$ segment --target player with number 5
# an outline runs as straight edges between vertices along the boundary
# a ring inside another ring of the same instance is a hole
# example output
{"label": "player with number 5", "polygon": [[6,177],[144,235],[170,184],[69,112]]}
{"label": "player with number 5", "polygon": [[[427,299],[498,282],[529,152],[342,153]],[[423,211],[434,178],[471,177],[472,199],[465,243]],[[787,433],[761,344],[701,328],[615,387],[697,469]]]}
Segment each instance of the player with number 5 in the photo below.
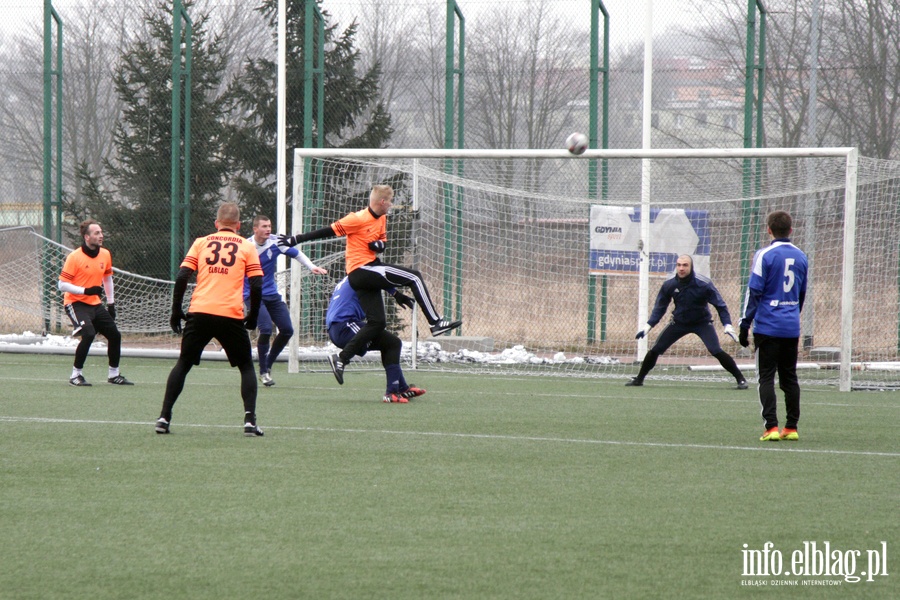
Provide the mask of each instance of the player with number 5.
{"label": "player with number 5", "polygon": [[[760,441],[799,440],[797,428],[800,415],[800,389],[797,374],[797,362],[801,325],[800,316],[806,296],[808,261],[804,252],[792,244],[789,238],[793,230],[791,215],[784,211],[774,211],[767,216],[767,230],[772,239],[770,245],[757,251],[753,259],[741,322],[739,339],[742,346],[749,347],[749,332],[752,324],[758,376],[758,391],[765,427]],[[774,382],[776,373],[785,397],[786,420],[784,428],[779,433]]]}

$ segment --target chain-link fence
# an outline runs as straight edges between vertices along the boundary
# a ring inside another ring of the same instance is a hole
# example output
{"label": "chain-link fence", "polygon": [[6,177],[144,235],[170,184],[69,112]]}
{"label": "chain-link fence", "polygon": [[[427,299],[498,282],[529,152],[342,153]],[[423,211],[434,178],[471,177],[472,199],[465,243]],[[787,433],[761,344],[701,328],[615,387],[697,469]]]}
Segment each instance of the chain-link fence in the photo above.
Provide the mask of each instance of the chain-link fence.
{"label": "chain-link fence", "polygon": [[[0,226],[29,225],[41,231],[46,190],[44,152],[49,133],[52,169],[61,168],[61,191],[52,180],[50,197],[61,202],[65,231],[49,233],[69,245],[76,223],[89,216],[100,220],[119,268],[153,278],[169,278],[184,241],[212,230],[215,206],[223,200],[239,202],[247,222],[255,213],[276,215],[276,83],[275,0],[197,0],[185,3],[191,22],[191,119],[172,128],[172,0],[56,0],[52,3],[63,22],[63,64],[49,63],[53,85],[61,72],[63,94],[51,96],[51,134],[45,126],[44,20],[41,2],[6,1],[0,39]],[[465,89],[461,122],[457,117],[458,97],[447,104],[447,3],[441,0],[325,0],[319,5],[325,17],[323,93],[324,116],[319,123],[305,105],[304,1],[288,0],[287,148],[305,145],[432,148],[445,146],[447,106],[454,114],[452,135],[471,148],[559,148],[570,131],[587,131],[592,111],[602,115],[604,106],[590,103],[591,60],[590,25],[594,3],[587,0],[502,0],[490,3],[457,1],[464,18],[464,62],[458,51],[463,22],[454,31],[452,67],[461,71]],[[898,73],[898,55],[876,51],[900,37],[900,1],[857,0],[812,11],[817,2],[767,1],[765,17],[745,0],[686,0],[680,3],[655,3],[653,18],[653,87],[650,129],[652,147],[739,147],[745,144],[748,10],[766,24],[766,57],[759,56],[760,39],[753,38],[752,64],[765,64],[764,141],[767,146],[858,145],[863,155],[890,158],[897,138],[900,77],[867,74]],[[603,1],[609,16],[608,145],[614,148],[640,147],[643,133],[645,2]],[[183,209],[172,196],[173,180],[184,176],[188,122],[190,133],[189,208],[181,214],[186,232],[172,227],[172,213]],[[61,125],[62,154],[55,153],[56,126]],[[880,19],[851,18],[864,9]],[[51,26],[51,48],[56,48],[59,29]],[[55,102],[61,102],[62,122],[55,120]],[[276,228],[298,230],[302,224],[276,224]]]}

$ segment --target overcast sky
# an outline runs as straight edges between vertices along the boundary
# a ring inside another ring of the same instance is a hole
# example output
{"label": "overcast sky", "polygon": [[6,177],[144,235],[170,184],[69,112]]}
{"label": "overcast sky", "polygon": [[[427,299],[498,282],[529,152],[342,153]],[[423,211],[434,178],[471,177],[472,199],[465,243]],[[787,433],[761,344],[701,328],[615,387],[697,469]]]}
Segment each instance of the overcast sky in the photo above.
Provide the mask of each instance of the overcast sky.
{"label": "overcast sky", "polygon": [[[611,44],[614,48],[624,43],[641,40],[644,35],[646,16],[646,2],[653,1],[653,27],[655,35],[661,33],[672,24],[689,24],[698,17],[687,3],[658,0],[602,0],[610,16],[611,32]],[[323,6],[341,22],[348,24],[359,11],[359,5],[398,5],[418,9],[429,7],[433,10],[444,12],[446,4],[443,0],[325,0]],[[43,0],[0,0],[0,8],[5,16],[0,21],[0,37],[18,29],[25,23],[33,23],[40,27],[43,10]],[[591,2],[587,0],[550,0],[552,5],[566,19],[571,19],[573,26],[589,28]],[[481,10],[501,4],[520,6],[525,9],[536,0],[456,0],[470,27]],[[95,0],[53,0],[53,6],[65,21],[66,7],[91,5]],[[249,7],[256,6],[254,0],[207,0],[210,6],[242,4]]]}

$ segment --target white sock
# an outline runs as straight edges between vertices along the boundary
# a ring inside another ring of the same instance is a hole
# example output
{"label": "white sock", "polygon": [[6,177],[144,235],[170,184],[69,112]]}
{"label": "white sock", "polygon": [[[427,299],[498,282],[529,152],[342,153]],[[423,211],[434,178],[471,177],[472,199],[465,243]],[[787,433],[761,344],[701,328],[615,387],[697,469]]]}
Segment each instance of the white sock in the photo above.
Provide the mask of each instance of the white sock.
{"label": "white sock", "polygon": [[82,375],[82,369],[78,369],[73,367],[72,374],[70,378],[74,378],[79,376]]}
{"label": "white sock", "polygon": [[108,374],[108,378],[113,378],[118,376],[119,374],[119,369],[118,367],[114,368],[113,367],[109,367]]}

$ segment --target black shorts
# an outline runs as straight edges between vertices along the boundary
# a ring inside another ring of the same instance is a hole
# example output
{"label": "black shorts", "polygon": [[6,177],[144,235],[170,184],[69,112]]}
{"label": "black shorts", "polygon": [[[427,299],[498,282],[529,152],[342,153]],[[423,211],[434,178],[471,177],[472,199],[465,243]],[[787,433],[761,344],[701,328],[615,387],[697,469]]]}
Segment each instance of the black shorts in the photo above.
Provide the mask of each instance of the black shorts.
{"label": "black shorts", "polygon": [[117,330],[117,326],[105,307],[101,304],[92,305],[81,302],[73,302],[71,307],[75,315],[75,319],[80,323],[82,328],[78,335],[82,337],[92,337],[99,333],[108,338],[111,335],[115,335]]}
{"label": "black shorts", "polygon": [[238,319],[202,313],[188,313],[186,323],[183,330],[180,358],[197,366],[200,362],[202,353],[209,342],[214,338],[220,343],[233,367],[237,367],[247,364],[252,364],[252,350],[248,331],[244,328],[242,319]]}

